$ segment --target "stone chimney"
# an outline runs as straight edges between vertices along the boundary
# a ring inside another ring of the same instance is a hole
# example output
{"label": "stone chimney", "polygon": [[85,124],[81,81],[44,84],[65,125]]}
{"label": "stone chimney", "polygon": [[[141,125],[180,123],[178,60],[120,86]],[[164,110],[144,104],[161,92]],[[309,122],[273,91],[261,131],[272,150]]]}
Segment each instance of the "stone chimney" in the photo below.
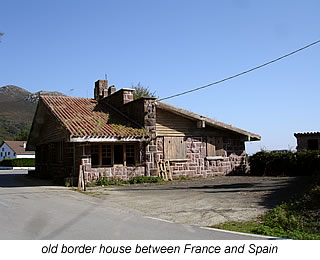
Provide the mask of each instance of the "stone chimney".
{"label": "stone chimney", "polygon": [[107,96],[108,96],[108,80],[97,80],[95,83],[94,94],[94,98],[95,100],[99,100]]}

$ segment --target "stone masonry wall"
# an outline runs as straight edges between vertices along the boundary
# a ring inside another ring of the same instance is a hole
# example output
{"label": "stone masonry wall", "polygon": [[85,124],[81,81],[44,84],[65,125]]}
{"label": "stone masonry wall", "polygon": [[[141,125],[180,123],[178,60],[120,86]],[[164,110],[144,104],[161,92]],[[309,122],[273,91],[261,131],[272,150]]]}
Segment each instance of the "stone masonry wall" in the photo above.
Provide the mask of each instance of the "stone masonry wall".
{"label": "stone masonry wall", "polygon": [[85,157],[81,159],[81,165],[83,166],[87,180],[89,182],[98,180],[100,178],[105,177],[127,180],[135,176],[144,176],[145,174],[145,167],[141,166],[133,167],[114,167],[96,168],[92,168],[91,165],[91,158],[89,157]]}
{"label": "stone masonry wall", "polygon": [[[187,153],[187,160],[172,161],[170,162],[172,173],[174,178],[179,178],[180,176],[195,177],[208,177],[220,175],[226,175],[238,172],[243,172],[246,165],[246,155],[244,150],[234,151],[226,150],[226,156],[221,159],[208,159],[206,156],[206,137],[185,137]],[[156,175],[154,170],[157,170],[156,162],[164,158],[163,150],[164,137],[157,137],[156,141],[152,142],[146,147],[147,155],[147,165],[149,165],[150,175]],[[227,149],[228,142],[225,145],[225,149]]]}

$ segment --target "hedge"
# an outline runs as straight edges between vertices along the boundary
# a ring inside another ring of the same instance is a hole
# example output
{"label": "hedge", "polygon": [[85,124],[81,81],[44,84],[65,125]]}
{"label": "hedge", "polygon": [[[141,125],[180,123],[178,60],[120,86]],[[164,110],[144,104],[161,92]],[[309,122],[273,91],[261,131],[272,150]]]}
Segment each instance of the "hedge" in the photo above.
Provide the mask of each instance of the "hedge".
{"label": "hedge", "polygon": [[320,151],[283,152],[273,152],[261,151],[249,157],[250,175],[259,176],[296,176],[309,175],[320,174]]}
{"label": "hedge", "polygon": [[35,159],[33,158],[20,158],[16,159],[4,159],[4,160],[0,162],[0,166],[11,167],[34,167],[35,165]]}

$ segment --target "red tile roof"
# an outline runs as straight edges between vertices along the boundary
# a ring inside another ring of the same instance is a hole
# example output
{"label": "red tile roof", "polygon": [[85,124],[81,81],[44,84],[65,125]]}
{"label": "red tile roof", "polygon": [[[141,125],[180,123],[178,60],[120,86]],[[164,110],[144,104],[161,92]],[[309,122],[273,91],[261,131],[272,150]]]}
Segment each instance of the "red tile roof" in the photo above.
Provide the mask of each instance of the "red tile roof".
{"label": "red tile roof", "polygon": [[320,135],[320,132],[304,132],[300,133],[294,133],[294,136],[313,136]]}
{"label": "red tile roof", "polygon": [[23,154],[35,154],[35,152],[33,151],[26,151],[24,145],[25,142],[26,144],[26,141],[5,141],[5,142],[15,153],[20,155]]}
{"label": "red tile roof", "polygon": [[120,114],[105,106],[100,106],[95,99],[58,96],[42,96],[39,98],[44,102],[54,115],[67,129],[72,137],[128,137],[141,138],[147,135],[144,129],[135,127],[122,116]]}

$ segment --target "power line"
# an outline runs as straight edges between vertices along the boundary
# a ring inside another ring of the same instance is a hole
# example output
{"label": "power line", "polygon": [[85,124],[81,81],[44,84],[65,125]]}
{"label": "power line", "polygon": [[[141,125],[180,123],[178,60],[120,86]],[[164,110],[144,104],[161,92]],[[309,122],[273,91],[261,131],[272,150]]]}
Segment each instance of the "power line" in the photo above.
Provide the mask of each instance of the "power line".
{"label": "power line", "polygon": [[318,40],[303,47],[289,53],[280,57],[260,65],[250,69],[242,72],[223,79],[206,85],[196,88],[186,91],[176,94],[163,98],[157,99],[160,101],[164,100],[169,99],[183,95],[203,89],[223,82],[240,76],[248,73],[261,68],[268,65],[278,61],[282,59],[286,58],[294,54],[310,47],[318,43],[320,43],[320,40]]}

